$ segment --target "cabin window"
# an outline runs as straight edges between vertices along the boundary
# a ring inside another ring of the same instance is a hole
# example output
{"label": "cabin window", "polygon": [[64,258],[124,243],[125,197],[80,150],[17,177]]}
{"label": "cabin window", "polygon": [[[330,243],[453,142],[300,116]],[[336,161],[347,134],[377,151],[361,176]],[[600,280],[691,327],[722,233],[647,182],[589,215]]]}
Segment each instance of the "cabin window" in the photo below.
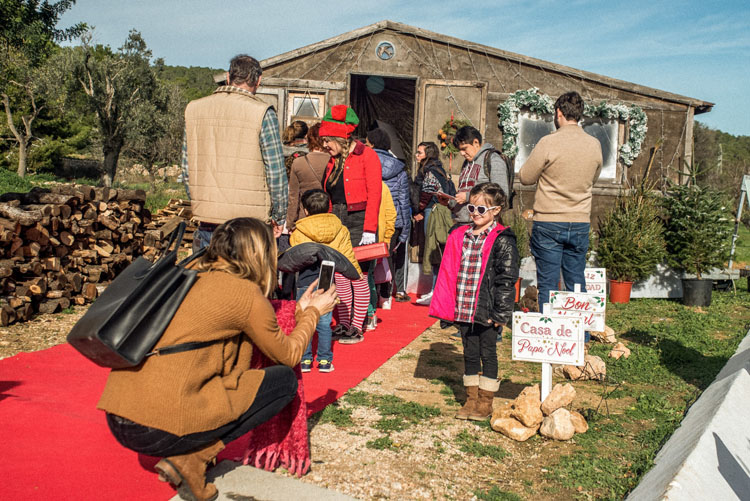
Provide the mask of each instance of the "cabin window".
{"label": "cabin window", "polygon": [[553,115],[549,114],[542,115],[526,112],[521,112],[518,116],[518,133],[517,138],[518,152],[514,163],[516,172],[525,162],[533,149],[542,137],[554,131]]}
{"label": "cabin window", "polygon": [[600,141],[601,146],[603,161],[602,167],[599,179],[604,180],[613,180],[616,178],[618,153],[619,121],[599,118],[593,118],[585,117],[582,122],[583,130]]}
{"label": "cabin window", "polygon": [[325,109],[325,94],[306,91],[289,91],[287,94],[287,124],[293,121],[301,118],[312,119],[317,121],[321,120]]}
{"label": "cabin window", "polygon": [[[603,164],[599,179],[614,181],[617,175],[618,148],[621,143],[620,136],[621,127],[619,121],[586,117],[581,122],[584,131],[599,140],[602,148]],[[521,112],[518,117],[518,134],[517,138],[518,152],[515,161],[515,168],[517,172],[527,159],[533,149],[541,138],[555,130],[552,115],[538,115],[527,112]]]}

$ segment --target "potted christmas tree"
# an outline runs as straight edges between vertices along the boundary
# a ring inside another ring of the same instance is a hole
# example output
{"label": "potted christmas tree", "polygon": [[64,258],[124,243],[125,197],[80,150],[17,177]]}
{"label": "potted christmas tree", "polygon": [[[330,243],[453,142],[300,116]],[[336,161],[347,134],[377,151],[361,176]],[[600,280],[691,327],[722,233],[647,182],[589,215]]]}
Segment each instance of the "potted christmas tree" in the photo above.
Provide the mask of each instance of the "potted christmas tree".
{"label": "potted christmas tree", "polygon": [[610,302],[628,302],[633,282],[650,275],[665,256],[664,228],[660,219],[660,204],[651,191],[642,185],[620,196],[611,210],[600,220],[596,255],[600,266],[605,267],[610,280]]}
{"label": "potted christmas tree", "polygon": [[675,186],[668,190],[664,203],[666,211],[665,236],[668,254],[668,262],[675,268],[696,277],[683,279],[683,305],[709,306],[711,301],[712,280],[703,278],[704,274],[714,268],[723,266],[729,255],[732,231],[732,217],[723,201],[723,194],[712,189],[693,184]]}

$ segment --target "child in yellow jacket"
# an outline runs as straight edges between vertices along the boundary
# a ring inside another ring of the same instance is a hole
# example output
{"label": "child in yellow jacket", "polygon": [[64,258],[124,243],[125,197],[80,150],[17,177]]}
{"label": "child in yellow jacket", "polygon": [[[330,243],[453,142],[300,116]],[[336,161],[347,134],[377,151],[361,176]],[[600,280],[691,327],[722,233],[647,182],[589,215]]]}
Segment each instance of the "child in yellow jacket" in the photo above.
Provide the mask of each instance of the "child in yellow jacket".
{"label": "child in yellow jacket", "polygon": [[[329,195],[321,189],[314,189],[303,193],[301,201],[305,217],[296,221],[294,230],[290,236],[290,245],[294,246],[306,242],[314,242],[326,245],[334,249],[346,257],[361,275],[362,271],[354,255],[349,231],[337,216],[329,212],[330,200]],[[339,339],[340,344],[354,344],[363,340],[362,327],[366,317],[370,297],[367,278],[363,276],[353,282],[336,271],[334,278],[338,295],[341,301],[336,307],[336,311],[339,323],[331,336]],[[321,341],[325,342],[319,331],[318,354],[319,369],[322,356],[333,357],[331,352],[321,352]],[[311,348],[309,346],[302,363],[303,371],[312,364]],[[298,287],[298,294],[305,291]]]}

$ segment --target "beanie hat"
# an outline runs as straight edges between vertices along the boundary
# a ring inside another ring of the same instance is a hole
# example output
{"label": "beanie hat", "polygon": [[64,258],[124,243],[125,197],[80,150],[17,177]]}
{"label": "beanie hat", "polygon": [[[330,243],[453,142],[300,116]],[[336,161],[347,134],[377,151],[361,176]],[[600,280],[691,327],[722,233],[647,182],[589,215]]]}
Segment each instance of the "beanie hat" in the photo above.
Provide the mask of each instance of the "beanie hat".
{"label": "beanie hat", "polygon": [[359,125],[359,118],[351,107],[344,105],[337,105],[328,110],[321,123],[319,134],[320,137],[336,137],[349,138],[354,130]]}

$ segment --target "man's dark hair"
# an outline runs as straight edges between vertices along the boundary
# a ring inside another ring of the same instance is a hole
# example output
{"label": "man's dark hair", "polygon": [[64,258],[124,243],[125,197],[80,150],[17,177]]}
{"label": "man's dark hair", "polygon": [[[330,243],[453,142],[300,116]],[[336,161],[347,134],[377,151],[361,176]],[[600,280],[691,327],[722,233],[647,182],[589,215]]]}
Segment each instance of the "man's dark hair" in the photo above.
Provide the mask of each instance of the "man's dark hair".
{"label": "man's dark hair", "polygon": [[456,148],[460,148],[460,144],[472,144],[475,138],[480,143],[478,144],[482,145],[482,136],[480,132],[475,128],[471,126],[465,126],[458,129],[453,139],[453,144]]}
{"label": "man's dark hair", "polygon": [[306,210],[309,215],[328,213],[330,205],[330,197],[326,192],[320,189],[313,189],[307,191],[303,194],[301,199],[302,207]]}
{"label": "man's dark hair", "polygon": [[577,122],[582,118],[584,107],[584,102],[581,96],[576,91],[571,91],[559,96],[555,103],[554,108],[555,110],[559,109],[567,120],[573,120]]}
{"label": "man's dark hair", "polygon": [[260,64],[255,58],[245,54],[236,55],[230,62],[229,73],[229,79],[228,84],[233,85],[246,84],[251,87],[256,86],[261,75],[262,71]]}
{"label": "man's dark hair", "polygon": [[391,140],[389,135],[382,129],[377,128],[368,132],[367,136],[367,140],[372,144],[374,148],[382,150],[389,150],[391,146]]}

